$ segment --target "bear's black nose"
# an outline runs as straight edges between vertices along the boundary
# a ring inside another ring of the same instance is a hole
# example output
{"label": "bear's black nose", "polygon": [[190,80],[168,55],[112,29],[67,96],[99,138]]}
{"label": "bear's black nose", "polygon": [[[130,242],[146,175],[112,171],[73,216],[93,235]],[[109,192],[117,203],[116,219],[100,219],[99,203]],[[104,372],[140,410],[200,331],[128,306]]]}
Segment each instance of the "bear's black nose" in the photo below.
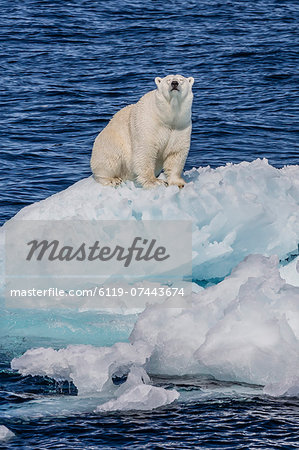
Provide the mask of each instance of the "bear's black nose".
{"label": "bear's black nose", "polygon": [[177,80],[176,82],[175,80],[171,82],[171,85],[174,89],[178,87],[179,84]]}

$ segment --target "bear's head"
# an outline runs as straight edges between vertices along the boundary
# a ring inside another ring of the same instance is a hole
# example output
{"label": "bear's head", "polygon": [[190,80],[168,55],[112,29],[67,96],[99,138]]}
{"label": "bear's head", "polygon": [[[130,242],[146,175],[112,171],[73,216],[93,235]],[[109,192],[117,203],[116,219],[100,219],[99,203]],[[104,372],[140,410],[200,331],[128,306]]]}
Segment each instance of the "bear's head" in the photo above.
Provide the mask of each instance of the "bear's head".
{"label": "bear's head", "polygon": [[181,99],[182,100],[189,96],[192,98],[192,88],[194,81],[193,77],[186,78],[180,75],[168,75],[164,78],[156,77],[155,82],[159,93],[161,93],[165,99],[169,102],[173,98]]}

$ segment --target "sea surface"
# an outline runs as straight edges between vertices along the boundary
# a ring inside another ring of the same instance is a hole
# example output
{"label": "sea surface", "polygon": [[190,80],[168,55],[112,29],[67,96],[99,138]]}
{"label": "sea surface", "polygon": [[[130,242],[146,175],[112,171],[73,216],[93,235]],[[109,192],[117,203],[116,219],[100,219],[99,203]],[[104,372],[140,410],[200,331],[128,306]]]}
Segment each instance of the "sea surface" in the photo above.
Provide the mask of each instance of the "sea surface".
{"label": "sea surface", "polygon": [[[298,132],[298,27],[299,5],[295,0],[218,1],[208,0],[180,2],[176,1],[42,0],[2,0],[0,22],[0,146],[0,219],[3,224],[23,207],[62,190],[90,174],[89,162],[92,145],[97,134],[120,108],[137,101],[144,93],[155,88],[154,77],[177,73],[195,78],[194,90],[192,142],[185,169],[208,165],[215,167],[231,162],[251,161],[257,158],[267,158],[274,167],[299,163]],[[23,335],[10,335],[0,341],[0,405],[5,413],[0,419],[0,423],[9,427],[18,436],[0,447],[11,449],[49,449],[174,448],[249,448],[294,449],[299,447],[299,402],[295,399],[272,399],[263,395],[258,389],[246,394],[236,388],[236,393],[206,396],[204,401],[187,393],[202,389],[200,380],[152,380],[159,385],[177,387],[185,401],[152,412],[114,413],[103,415],[76,413],[62,417],[10,417],[9,412],[17,405],[46,396],[76,396],[75,386],[60,386],[45,378],[23,377],[10,370],[10,360],[32,346],[51,345],[56,349],[73,342],[71,333],[42,337],[43,316],[40,323],[33,316],[23,327]],[[112,319],[120,322],[117,333],[109,335],[109,319],[102,318],[105,323],[99,346],[127,339],[135,319]],[[79,329],[76,343],[96,344],[96,337],[82,325],[74,324],[79,318],[59,317]],[[9,317],[12,323],[20,318]]]}

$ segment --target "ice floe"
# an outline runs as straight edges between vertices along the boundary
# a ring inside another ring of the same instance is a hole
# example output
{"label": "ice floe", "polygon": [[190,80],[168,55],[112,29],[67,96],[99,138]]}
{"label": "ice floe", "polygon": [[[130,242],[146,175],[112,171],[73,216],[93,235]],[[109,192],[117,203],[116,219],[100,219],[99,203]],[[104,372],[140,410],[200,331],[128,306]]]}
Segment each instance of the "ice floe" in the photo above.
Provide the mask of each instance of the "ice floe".
{"label": "ice floe", "polygon": [[[133,182],[128,182],[115,189],[99,185],[90,177],[82,180],[67,189],[44,200],[24,208],[12,219],[37,220],[116,220],[191,220],[193,224],[192,236],[193,240],[193,278],[199,280],[224,277],[247,255],[257,253],[267,256],[275,254],[284,259],[292,253],[298,251],[299,233],[299,166],[287,166],[281,169],[274,168],[265,160],[258,159],[250,163],[231,164],[213,169],[208,167],[191,170],[185,173],[187,183],[184,189],[180,190],[176,187],[161,187],[151,190],[146,190],[135,186]],[[9,220],[3,228],[11,226]]]}

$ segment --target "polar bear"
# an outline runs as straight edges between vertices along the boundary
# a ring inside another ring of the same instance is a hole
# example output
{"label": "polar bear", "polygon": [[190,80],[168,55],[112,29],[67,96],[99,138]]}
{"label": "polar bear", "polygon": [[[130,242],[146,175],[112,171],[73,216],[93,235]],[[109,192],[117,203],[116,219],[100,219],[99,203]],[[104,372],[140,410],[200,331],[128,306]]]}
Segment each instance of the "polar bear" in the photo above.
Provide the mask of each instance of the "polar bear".
{"label": "polar bear", "polygon": [[[145,188],[151,188],[161,184],[170,185],[176,185],[180,188],[184,187],[185,182],[181,174],[190,148],[191,130],[191,110],[193,97],[192,88],[194,81],[192,77],[186,78],[180,75],[169,75],[163,78],[155,77],[156,89],[147,93],[136,103],[125,107],[115,114],[107,125],[97,137],[94,143],[91,159],[91,167],[95,180],[104,185],[116,186],[126,180],[135,180]],[[167,181],[156,178],[163,169],[166,176]]]}

